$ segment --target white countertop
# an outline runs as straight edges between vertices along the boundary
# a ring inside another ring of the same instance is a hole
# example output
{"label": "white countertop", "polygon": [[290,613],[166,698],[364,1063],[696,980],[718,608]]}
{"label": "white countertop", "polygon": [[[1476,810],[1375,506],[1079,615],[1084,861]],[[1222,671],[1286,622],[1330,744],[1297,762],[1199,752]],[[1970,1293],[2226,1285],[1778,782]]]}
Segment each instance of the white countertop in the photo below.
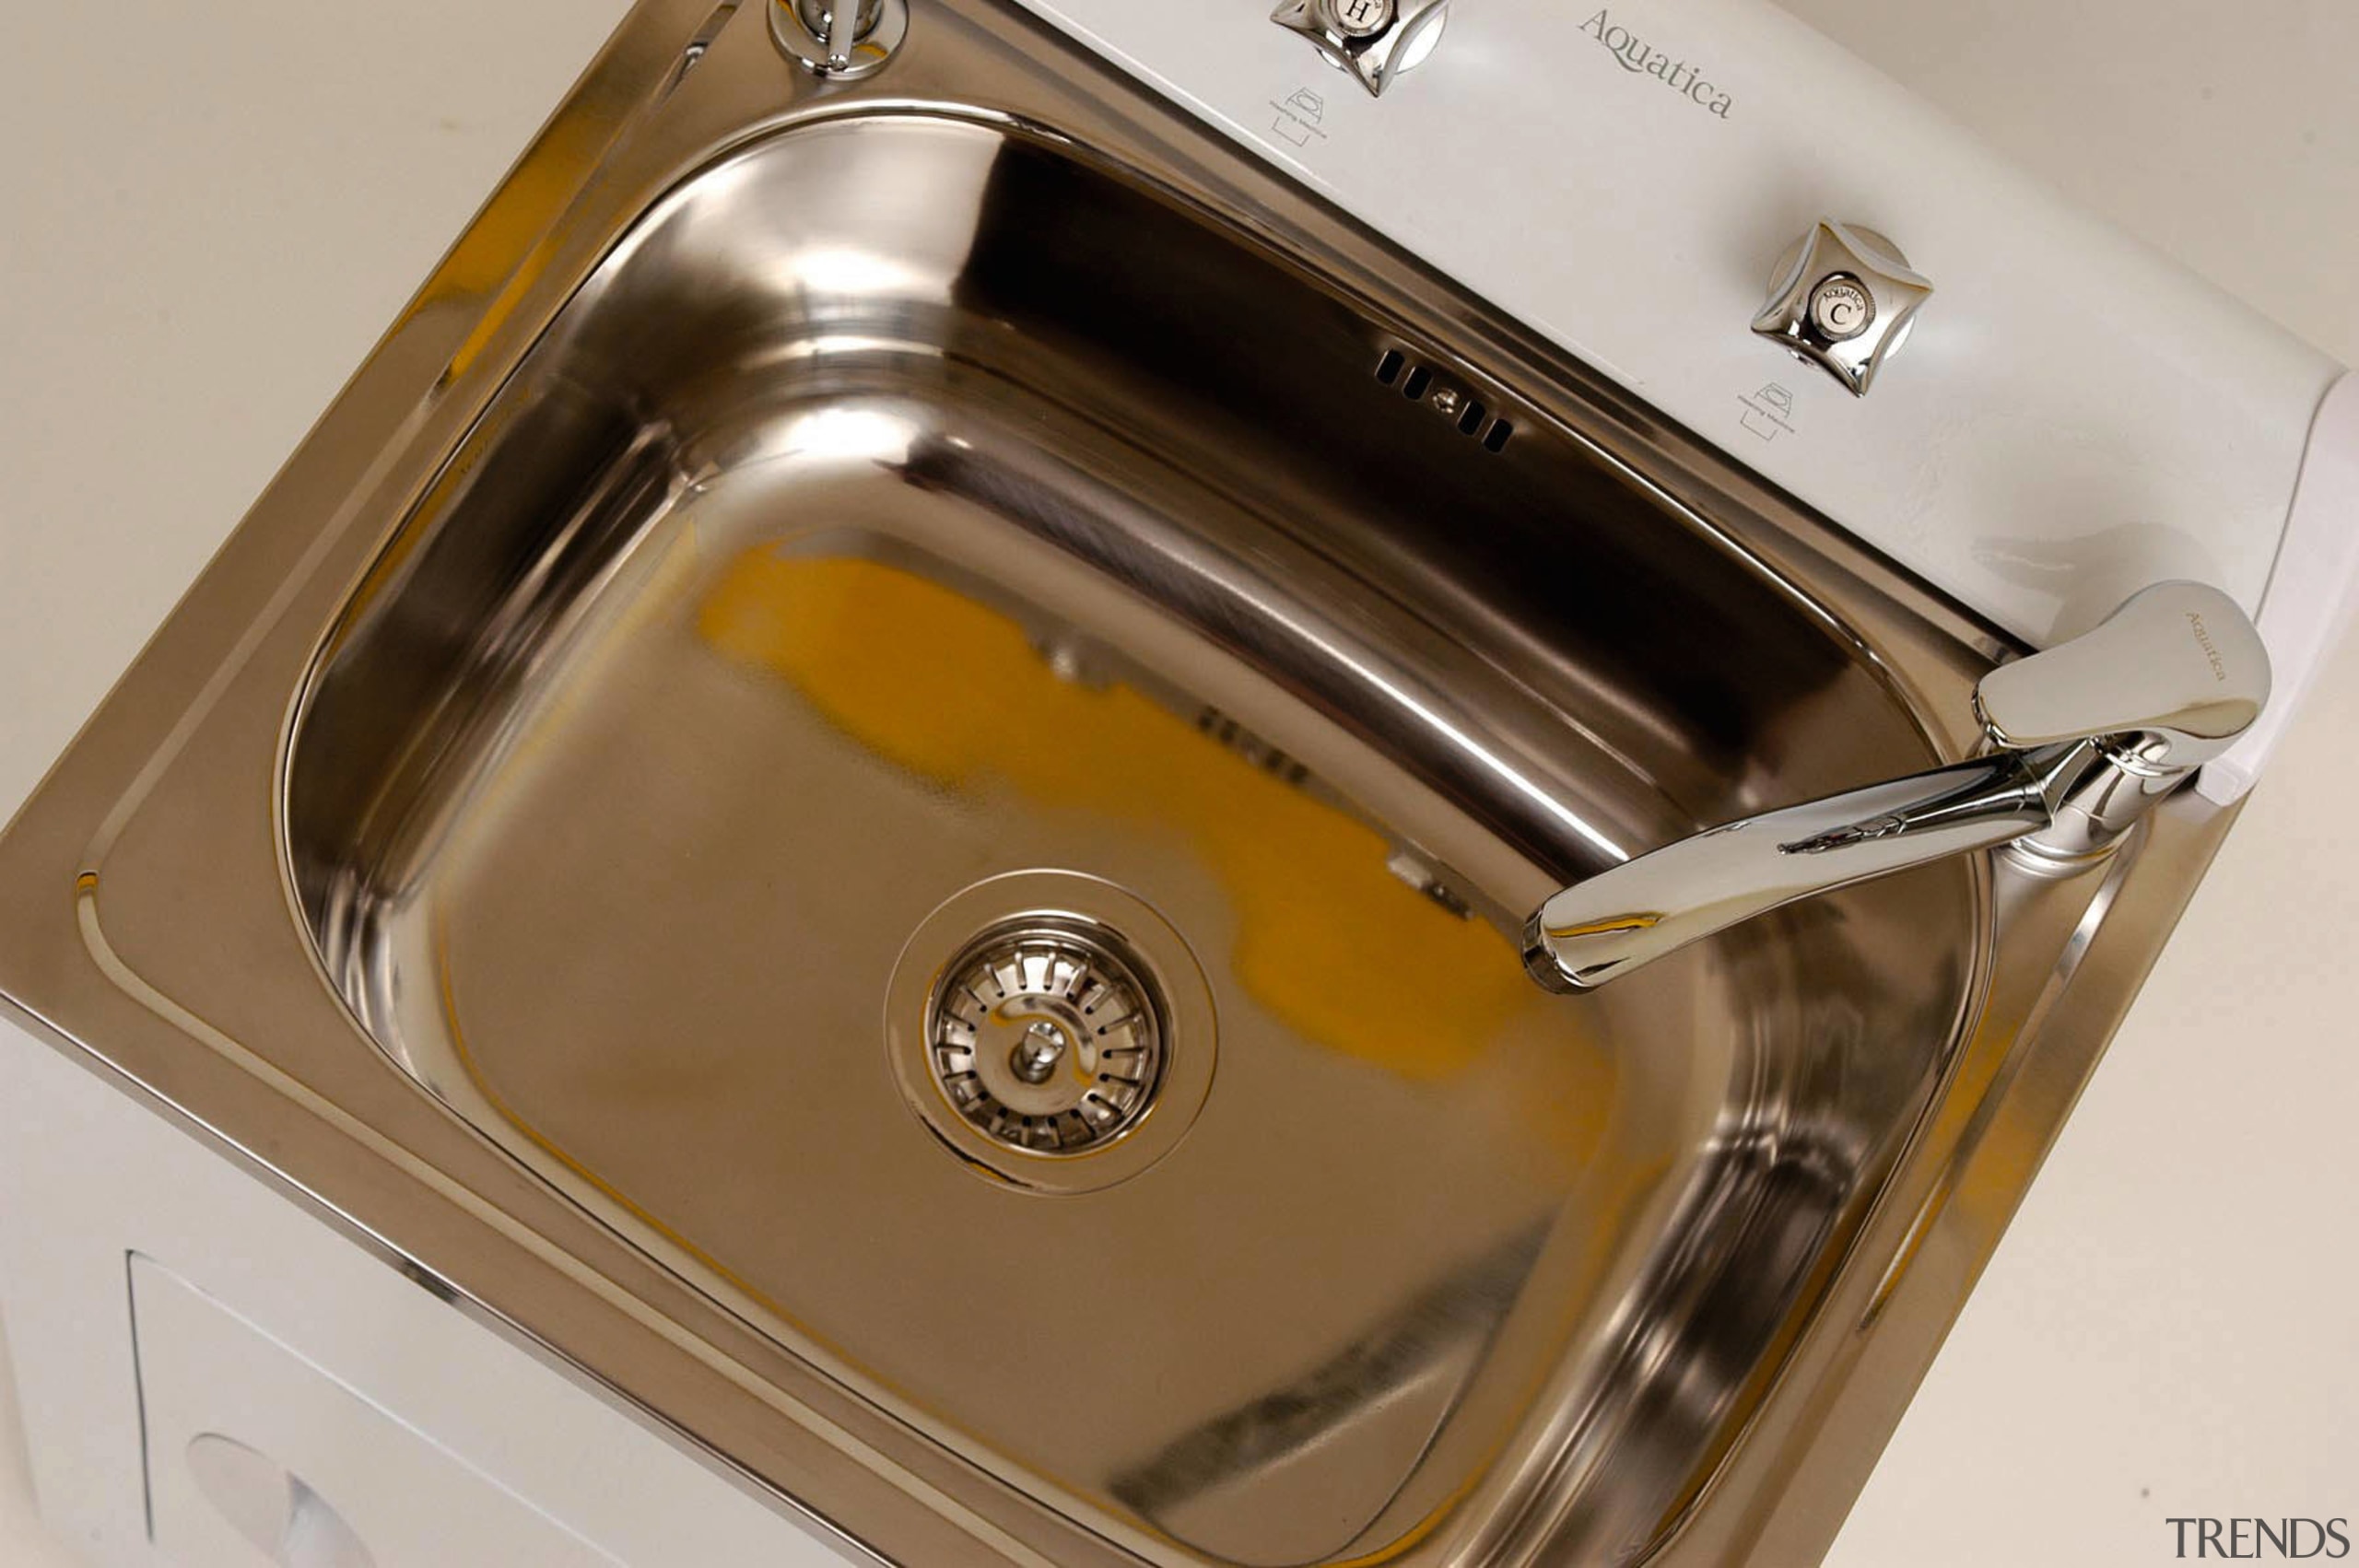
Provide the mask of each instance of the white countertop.
{"label": "white countertop", "polygon": [[[624,0],[421,0],[298,11],[264,0],[125,0],[102,7],[0,7],[0,813],[14,808],[370,345],[625,7]],[[1829,1560],[1840,1568],[2169,1562],[2169,1515],[2359,1515],[2359,1330],[2349,1196],[2359,1189],[2359,1036],[2346,982],[2359,942],[2359,840],[2348,804],[2359,775],[2359,644],[2346,644],[2212,872]],[[2359,10],[2343,0],[2245,0],[2232,15],[2186,0],[1969,0],[1939,8],[1872,0],[1786,1],[2088,205],[2249,298],[2347,363],[2359,360],[2359,110],[2346,80],[2359,52]],[[0,1562],[62,1563],[25,1524],[10,1400],[0,1387]]]}

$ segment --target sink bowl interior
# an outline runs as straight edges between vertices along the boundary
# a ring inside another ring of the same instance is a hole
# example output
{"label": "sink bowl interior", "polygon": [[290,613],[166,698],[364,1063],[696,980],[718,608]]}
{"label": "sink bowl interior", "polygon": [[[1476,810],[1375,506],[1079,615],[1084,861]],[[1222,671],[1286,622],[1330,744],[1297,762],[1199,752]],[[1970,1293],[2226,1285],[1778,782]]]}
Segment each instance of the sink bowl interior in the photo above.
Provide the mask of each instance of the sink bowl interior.
{"label": "sink bowl interior", "polygon": [[[1918,730],[1865,661],[1709,533],[1401,322],[1386,322],[1217,221],[1047,141],[936,114],[821,123],[771,136],[691,177],[631,228],[527,357],[380,560],[326,642],[292,732],[283,809],[289,869],[326,972],[390,1059],[503,1144],[790,1347],[944,1445],[1082,1522],[1174,1555],[1265,1565],[1356,1559],[1436,1530],[1520,1476],[1531,1505],[1625,1543],[1658,1533],[1710,1473],[1931,1092],[1966,1009],[1980,921],[1968,872],[1941,866],[1796,907],[1577,1001],[1545,996],[1520,970],[1520,919],[1560,883],[1708,822],[1927,762]],[[986,1145],[926,1069],[934,997],[969,936],[1050,914],[1131,943],[1170,1046],[1144,1117],[1086,1153]]]}

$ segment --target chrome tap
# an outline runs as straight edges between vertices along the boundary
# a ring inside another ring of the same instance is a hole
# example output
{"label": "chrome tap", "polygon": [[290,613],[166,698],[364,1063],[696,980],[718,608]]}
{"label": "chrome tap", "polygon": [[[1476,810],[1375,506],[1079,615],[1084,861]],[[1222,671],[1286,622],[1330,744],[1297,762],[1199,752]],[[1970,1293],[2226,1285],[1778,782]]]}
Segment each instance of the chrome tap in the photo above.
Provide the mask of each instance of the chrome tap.
{"label": "chrome tap", "polygon": [[1990,672],[1978,685],[1974,703],[1991,748],[1975,759],[1733,822],[1631,860],[1555,894],[1531,919],[1524,936],[1527,968],[1544,988],[1566,992],[1588,989],[1743,920],[1808,896],[1942,858],[2011,845],[2029,854],[2065,862],[2105,854],[2148,807],[2234,743],[2256,720],[2270,694],[2270,662],[2257,629],[2232,598],[2201,583],[2170,581],[2142,591],[2086,635]]}
{"label": "chrome tap", "polygon": [[814,74],[832,79],[855,80],[880,68],[900,45],[908,28],[907,0],[769,0],[771,31],[779,47]]}

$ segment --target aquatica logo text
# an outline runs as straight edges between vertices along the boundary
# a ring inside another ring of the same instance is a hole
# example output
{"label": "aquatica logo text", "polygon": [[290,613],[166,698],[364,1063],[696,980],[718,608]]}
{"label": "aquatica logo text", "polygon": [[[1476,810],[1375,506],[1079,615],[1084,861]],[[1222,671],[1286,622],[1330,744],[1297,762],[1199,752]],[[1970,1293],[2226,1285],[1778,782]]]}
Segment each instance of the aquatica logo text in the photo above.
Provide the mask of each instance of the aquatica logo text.
{"label": "aquatica logo text", "polygon": [[1722,120],[1731,118],[1733,102],[1731,95],[1714,85],[1704,76],[1704,68],[1657,48],[1634,34],[1629,28],[1614,22],[1607,9],[1601,9],[1583,25],[1582,31],[1597,40],[1625,71],[1656,79]]}

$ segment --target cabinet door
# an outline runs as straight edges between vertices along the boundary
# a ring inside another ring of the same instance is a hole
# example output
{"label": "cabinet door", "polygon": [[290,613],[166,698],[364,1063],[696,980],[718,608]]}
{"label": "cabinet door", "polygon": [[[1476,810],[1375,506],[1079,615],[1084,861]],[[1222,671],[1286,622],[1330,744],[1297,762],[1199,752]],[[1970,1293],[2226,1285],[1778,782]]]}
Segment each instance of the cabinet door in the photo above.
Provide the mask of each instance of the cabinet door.
{"label": "cabinet door", "polygon": [[877,1560],[790,1504],[750,1494],[592,1391],[460,1312],[100,1076],[0,1022],[0,1302],[41,1515],[81,1560],[112,1568],[853,1568]]}
{"label": "cabinet door", "polygon": [[130,1277],[154,1543],[166,1559],[191,1568],[492,1568],[528,1562],[543,1568],[623,1568],[617,1561],[150,1259],[134,1257]]}

